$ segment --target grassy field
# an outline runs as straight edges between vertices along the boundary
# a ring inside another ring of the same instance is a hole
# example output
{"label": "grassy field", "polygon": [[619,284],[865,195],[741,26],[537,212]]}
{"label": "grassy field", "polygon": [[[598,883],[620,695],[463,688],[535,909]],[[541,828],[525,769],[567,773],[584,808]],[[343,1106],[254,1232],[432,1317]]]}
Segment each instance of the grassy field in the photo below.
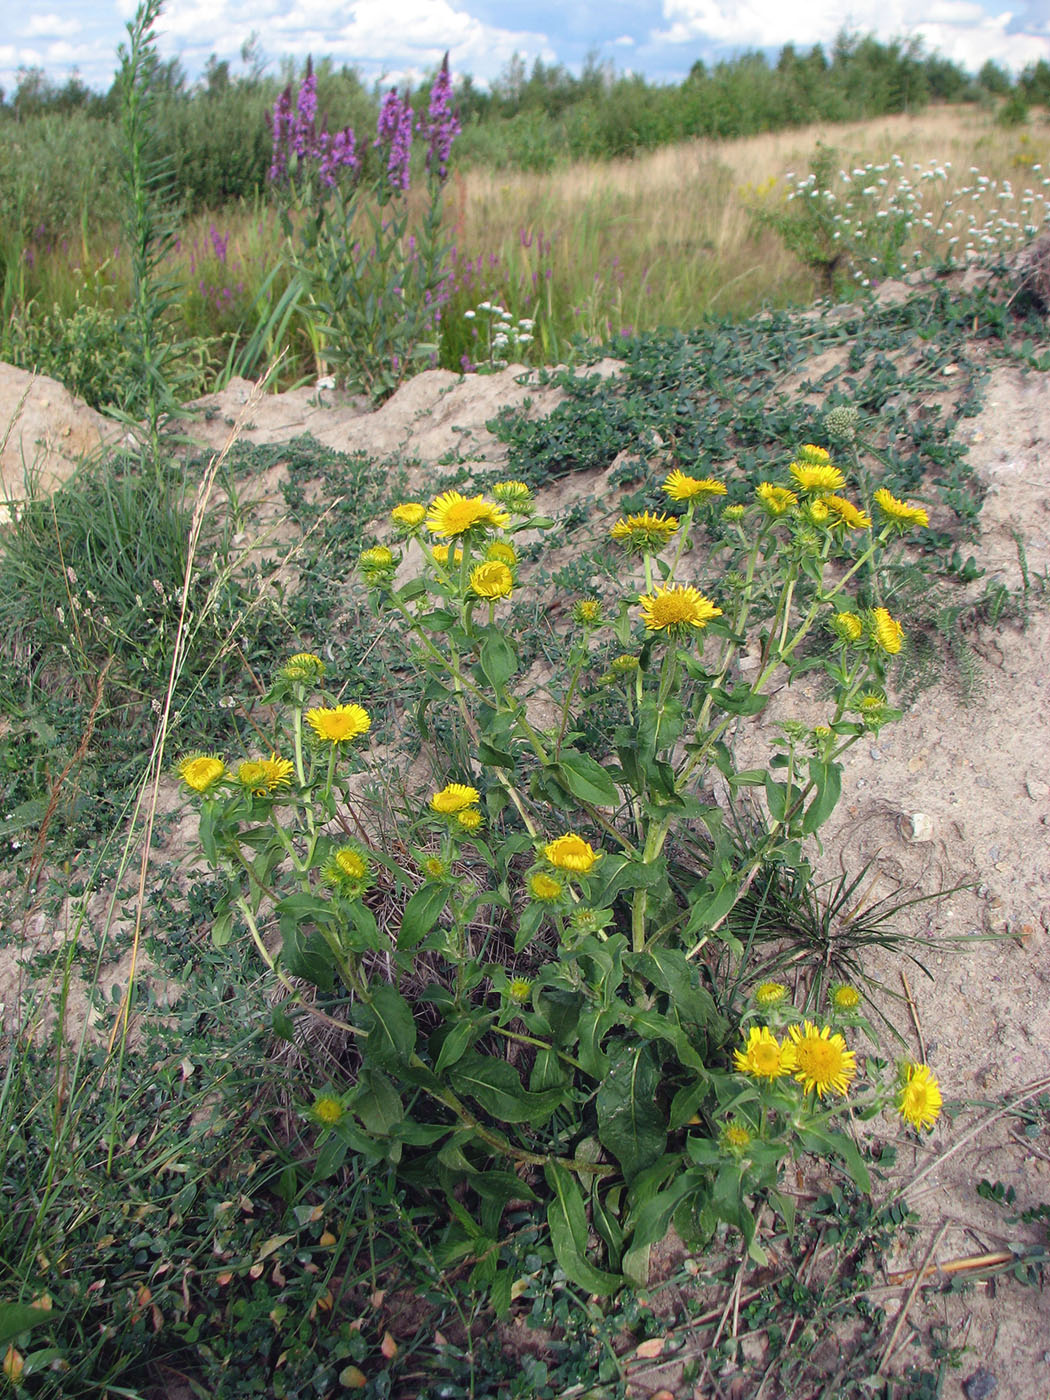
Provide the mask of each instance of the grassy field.
{"label": "grassy field", "polygon": [[[835,290],[846,293],[873,253],[876,278],[897,272],[898,257],[886,257],[882,233],[901,209],[900,178],[910,179],[917,199],[901,254],[907,266],[965,257],[965,237],[953,246],[944,224],[955,210],[958,234],[970,215],[1004,253],[1024,239],[1023,227],[1043,227],[1050,183],[1039,159],[1049,127],[1039,111],[1022,127],[1005,129],[973,104],[838,126],[812,127],[723,142],[697,141],[623,161],[579,163],[541,175],[475,170],[453,175],[446,190],[443,231],[452,250],[438,359],[447,368],[486,361],[486,345],[463,315],[487,299],[536,324],[534,341],[517,356],[535,364],[571,360],[574,341],[600,342],[654,328],[688,328],[709,317],[740,317],[765,307],[805,304],[828,285],[805,240],[783,238],[777,224],[803,206],[787,199],[821,150],[829,150],[840,208],[849,194],[837,173],[885,164],[877,194],[859,199],[855,180],[849,256],[835,273]],[[275,212],[262,204],[200,215],[183,225],[166,268],[181,287],[176,328],[200,341],[200,391],[235,358],[261,316],[264,321],[284,285],[279,275],[260,303],[259,289],[281,260],[282,235]],[[62,353],[90,380],[92,339],[112,335],[111,317],[128,299],[128,268],[116,232],[23,251],[17,274],[7,279],[15,342],[22,326],[28,341],[13,358],[61,369]],[[301,321],[287,327],[285,383],[317,373],[310,336]],[[57,307],[46,334],[30,330],[34,317]],[[73,331],[61,327],[80,311],[81,322]],[[90,324],[84,307],[103,313]]]}

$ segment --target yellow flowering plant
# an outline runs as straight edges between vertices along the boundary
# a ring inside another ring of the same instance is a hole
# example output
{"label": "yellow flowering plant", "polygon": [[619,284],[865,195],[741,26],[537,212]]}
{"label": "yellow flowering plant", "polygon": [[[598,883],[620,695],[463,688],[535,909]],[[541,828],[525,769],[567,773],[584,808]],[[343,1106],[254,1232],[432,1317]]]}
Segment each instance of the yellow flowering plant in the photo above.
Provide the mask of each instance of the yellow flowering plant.
{"label": "yellow flowering plant", "polygon": [[[568,1278],[594,1294],[644,1279],[649,1248],[670,1225],[698,1240],[720,1219],[740,1228],[755,1259],[763,1256],[752,1213],[756,1193],[789,1215],[776,1184],[785,1156],[814,1149],[837,1157],[862,1187],[868,1176],[841,1109],[862,1072],[840,1029],[858,1025],[846,994],[831,1026],[799,1018],[782,983],[760,982],[748,1011],[717,990],[712,950],[744,957],[727,918],[766,861],[808,869],[806,852],[840,798],[843,753],[895,715],[884,698],[887,672],[908,631],[880,590],[880,559],[922,512],[886,493],[864,500],[825,450],[807,443],[747,495],[713,475],[668,474],[663,512],[620,513],[604,529],[627,550],[563,609],[564,665],[537,698],[514,609],[530,588],[516,537],[540,538],[549,527],[521,481],[396,505],[384,525],[396,545],[373,545],[361,554],[361,580],[401,667],[416,670],[418,702],[397,720],[403,753],[372,761],[373,702],[328,693],[324,662],[301,652],[280,668],[265,702],[279,715],[271,755],[190,754],[176,770],[201,813],[201,847],[228,887],[216,911],[216,942],[243,928],[285,993],[274,1025],[291,1037],[297,1018],[319,1018],[345,1035],[347,1078],[325,1127],[319,1171],[336,1171],[350,1150],[432,1183],[455,1201],[454,1247],[476,1258],[475,1281],[502,1298],[509,1287],[495,1246],[502,1208],[524,1197],[545,1200],[552,1247]],[[774,686],[819,666],[830,684],[820,721],[773,726],[770,759],[761,769],[737,767],[733,736],[765,708]],[[425,751],[437,773],[433,787],[402,792],[393,842],[360,799],[362,767],[381,793]],[[936,1096],[918,1070],[896,1090],[906,1122],[928,1127]],[[706,794],[718,778],[738,803],[750,793],[754,838],[746,844]],[[603,1242],[600,1262],[587,1250],[587,1207]],[[682,867],[685,838],[699,863]]]}

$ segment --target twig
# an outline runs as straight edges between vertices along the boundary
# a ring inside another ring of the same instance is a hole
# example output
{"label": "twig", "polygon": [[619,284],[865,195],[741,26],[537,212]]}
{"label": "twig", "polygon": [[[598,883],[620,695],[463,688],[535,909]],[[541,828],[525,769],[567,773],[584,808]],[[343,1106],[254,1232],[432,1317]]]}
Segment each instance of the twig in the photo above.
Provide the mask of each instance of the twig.
{"label": "twig", "polygon": [[909,1310],[916,1297],[929,1264],[948,1228],[949,1222],[945,1221],[941,1225],[927,1252],[922,1265],[917,1273],[877,1367],[876,1374],[882,1374],[896,1346],[907,1319]]}
{"label": "twig", "polygon": [[992,1253],[970,1256],[932,1265],[923,1269],[903,1271],[887,1275],[887,1284],[897,1286],[902,1285],[914,1279],[921,1282],[924,1276],[960,1273],[1005,1265],[1012,1262],[1017,1257],[1009,1251],[1000,1251]]}
{"label": "twig", "polygon": [[904,988],[906,1001],[915,1031],[920,1052],[922,1064],[927,1063],[927,1052],[918,1016],[917,1010],[905,972],[902,968],[899,973],[900,979]]}

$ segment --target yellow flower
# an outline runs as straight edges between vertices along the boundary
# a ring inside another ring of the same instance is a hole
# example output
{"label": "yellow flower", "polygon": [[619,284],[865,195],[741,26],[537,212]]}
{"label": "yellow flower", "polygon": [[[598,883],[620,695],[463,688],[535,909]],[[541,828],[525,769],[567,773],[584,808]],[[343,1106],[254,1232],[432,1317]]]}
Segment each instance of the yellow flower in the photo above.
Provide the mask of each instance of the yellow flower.
{"label": "yellow flower", "polygon": [[829,508],[823,499],[816,498],[806,503],[804,510],[810,522],[819,526],[827,525],[830,515]]}
{"label": "yellow flower", "polygon": [[652,631],[691,627],[701,631],[712,618],[722,615],[722,611],[696,589],[690,586],[675,586],[658,588],[654,594],[641,596],[639,600],[646,629]]}
{"label": "yellow flower", "polygon": [[602,852],[595,852],[590,845],[581,836],[567,833],[546,844],[544,848],[544,856],[554,867],[586,875],[601,857]]}
{"label": "yellow flower", "polygon": [[493,601],[507,597],[513,589],[514,577],[509,567],[504,563],[497,560],[489,560],[476,566],[470,573],[470,588],[477,596]]}
{"label": "yellow flower", "polygon": [[519,977],[513,977],[507,984],[507,994],[510,999],[520,1004],[528,1000],[532,985],[530,980]]}
{"label": "yellow flower", "polygon": [[251,793],[257,796],[264,796],[280,788],[289,786],[293,767],[292,761],[277,758],[276,754],[272,753],[269,759],[246,760],[239,765],[236,774],[237,781]]}
{"label": "yellow flower", "polygon": [[325,666],[321,658],[312,653],[296,653],[289,658],[280,669],[279,674],[286,680],[296,682],[305,682],[321,678],[325,672]]}
{"label": "yellow flower", "polygon": [[439,857],[431,856],[423,861],[423,870],[427,877],[434,880],[441,880],[448,876],[449,870],[447,863]]}
{"label": "yellow flower", "polygon": [[176,771],[184,783],[193,790],[200,793],[204,793],[224,776],[226,769],[222,760],[212,755],[191,754],[180,760],[176,765]]}
{"label": "yellow flower", "polygon": [[426,527],[433,534],[450,538],[466,535],[472,531],[483,532],[506,525],[509,521],[508,513],[479,495],[470,498],[464,497],[460,492],[453,490],[439,495],[431,504]]}
{"label": "yellow flower", "polygon": [[747,509],[741,504],[732,504],[725,507],[722,512],[722,519],[728,522],[737,522],[744,518]]}
{"label": "yellow flower", "polygon": [[433,794],[430,800],[430,807],[436,813],[454,815],[469,807],[477,805],[480,801],[480,792],[472,786],[449,782],[442,790]]}
{"label": "yellow flower", "polygon": [[504,541],[495,540],[491,542],[487,547],[485,555],[486,559],[500,562],[512,569],[517,563],[517,556],[516,551],[512,545]]}
{"label": "yellow flower", "polygon": [[369,569],[382,569],[387,568],[393,564],[394,558],[392,551],[387,546],[377,546],[365,550],[359,557],[359,563],[362,568]]}
{"label": "yellow flower", "polygon": [[885,607],[873,609],[870,615],[872,638],[879,649],[890,655],[898,654],[902,647],[905,634],[901,624],[893,618]]}
{"label": "yellow flower", "polygon": [[928,513],[924,508],[905,502],[895,497],[885,488],[880,488],[874,492],[874,500],[880,511],[887,520],[903,528],[913,524],[926,528],[929,523]]}
{"label": "yellow flower", "polygon": [[857,696],[857,708],[862,715],[874,715],[879,713],[884,707],[886,703],[886,697],[879,694],[877,690],[866,690],[863,695]]}
{"label": "yellow flower", "polygon": [[352,741],[369,730],[371,723],[370,717],[364,708],[356,704],[314,708],[306,712],[305,718],[320,740],[336,744]]}
{"label": "yellow flower", "polygon": [[426,515],[426,508],[423,504],[416,502],[407,502],[395,506],[391,512],[391,519],[398,527],[410,530],[417,528],[423,521]]}
{"label": "yellow flower", "polygon": [[788,1031],[793,1044],[795,1062],[794,1076],[806,1092],[815,1091],[819,1099],[829,1090],[845,1096],[856,1073],[855,1053],[848,1049],[842,1035],[832,1032],[828,1026],[819,1029],[807,1019],[801,1028],[793,1025]]}
{"label": "yellow flower", "polygon": [[836,523],[844,524],[847,529],[865,529],[871,526],[871,518],[847,499],[835,494],[830,494],[822,498],[822,504],[837,516]]}
{"label": "yellow flower", "polygon": [[722,483],[710,477],[700,479],[695,478],[675,469],[667,477],[663,483],[662,488],[671,499],[678,501],[687,501],[708,496],[719,496],[727,494],[727,487]]}
{"label": "yellow flower", "polygon": [[755,1002],[759,1007],[766,1008],[774,1007],[783,1003],[787,996],[788,989],[784,984],[772,981],[767,981],[758,985],[752,994]]}
{"label": "yellow flower", "polygon": [[530,875],[527,882],[530,895],[535,899],[542,902],[552,902],[557,900],[563,895],[563,887],[561,882],[541,871],[537,871]]}
{"label": "yellow flower", "polygon": [[478,809],[471,807],[462,810],[455,814],[457,824],[468,833],[477,831],[483,823],[483,817]]}
{"label": "yellow flower", "polygon": [[493,494],[498,500],[517,513],[522,513],[522,508],[531,505],[532,493],[527,483],[515,480],[496,482],[492,488]]}
{"label": "yellow flower", "polygon": [[835,614],[828,624],[840,639],[848,643],[856,643],[863,634],[863,622],[860,616],[852,612],[844,611]]}
{"label": "yellow flower", "polygon": [[738,1120],[731,1120],[723,1126],[719,1139],[722,1149],[734,1155],[739,1155],[746,1151],[752,1141],[752,1136],[749,1130]]}
{"label": "yellow flower", "polygon": [[326,884],[340,892],[357,897],[370,881],[371,870],[368,860],[362,851],[352,846],[344,846],[335,851],[326,863],[322,871],[322,876]]}
{"label": "yellow flower", "polygon": [[796,460],[809,465],[822,465],[830,463],[830,453],[825,449],[813,444],[804,444],[798,451]]}
{"label": "yellow flower", "polygon": [[638,657],[627,654],[623,654],[613,659],[610,665],[610,671],[619,675],[631,674],[639,669],[640,662]]}
{"label": "yellow flower", "polygon": [[[436,563],[445,567],[449,562],[450,550],[448,545],[436,545],[432,547],[432,554]],[[457,567],[462,561],[463,556],[462,549],[456,548],[452,556],[453,567]]]}
{"label": "yellow flower", "polygon": [[739,1072],[758,1078],[763,1078],[771,1081],[792,1073],[795,1067],[793,1047],[785,1042],[782,1046],[767,1026],[751,1028],[743,1051],[737,1050],[733,1052],[734,1068]]}
{"label": "yellow flower", "polygon": [[333,1095],[318,1095],[310,1111],[310,1115],[319,1126],[328,1128],[336,1126],[344,1117],[345,1111],[343,1104]]}
{"label": "yellow flower", "polygon": [[791,507],[797,505],[798,499],[794,492],[787,488],[775,485],[769,482],[761,482],[756,489],[756,494],[760,502],[771,516],[777,517],[782,515]]}
{"label": "yellow flower", "polygon": [[860,994],[856,988],[846,983],[839,983],[831,986],[828,995],[829,1002],[833,1009],[839,1012],[851,1012],[856,1010],[860,1003]]}
{"label": "yellow flower", "polygon": [[661,549],[679,528],[678,518],[669,515],[651,513],[647,510],[640,514],[634,514],[623,517],[614,524],[610,532],[611,538],[631,550],[651,552]]}
{"label": "yellow flower", "polygon": [[837,491],[845,485],[845,478],[842,472],[828,461],[823,463],[812,463],[802,460],[796,460],[790,464],[789,470],[798,488],[804,492],[821,495]]}
{"label": "yellow flower", "polygon": [[573,618],[577,623],[590,626],[599,625],[602,619],[602,606],[600,600],[593,598],[578,599],[573,608]]}
{"label": "yellow flower", "polygon": [[927,1065],[911,1063],[903,1067],[904,1080],[898,1093],[896,1102],[897,1110],[903,1120],[916,1128],[932,1129],[941,1111],[942,1097],[938,1081]]}

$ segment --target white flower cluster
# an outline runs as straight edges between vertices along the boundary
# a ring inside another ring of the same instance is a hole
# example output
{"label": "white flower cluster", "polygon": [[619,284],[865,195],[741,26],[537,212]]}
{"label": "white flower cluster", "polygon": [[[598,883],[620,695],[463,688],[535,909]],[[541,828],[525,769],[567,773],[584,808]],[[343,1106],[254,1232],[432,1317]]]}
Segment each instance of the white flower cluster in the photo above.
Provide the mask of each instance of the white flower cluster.
{"label": "white flower cluster", "polygon": [[927,169],[915,163],[906,175],[904,161],[895,153],[888,162],[867,164],[838,172],[835,188],[818,186],[815,173],[801,178],[791,171],[784,176],[789,186],[788,201],[807,200],[817,207],[834,243],[840,243],[848,254],[854,278],[867,287],[873,277],[899,276],[926,262],[992,261],[1028,242],[1050,223],[1050,180],[1039,163],[1029,166],[1035,185],[1016,192],[1009,181],[990,178],[971,166],[967,180],[951,188],[951,162],[930,161]]}
{"label": "white flower cluster", "polygon": [[534,341],[534,320],[530,318],[515,319],[511,313],[497,303],[486,301],[479,304],[476,310],[468,310],[463,314],[468,321],[475,321],[479,314],[487,319],[482,323],[484,343],[487,350],[487,361],[478,361],[493,370],[503,368],[509,363],[509,355],[513,350],[526,347]]}

